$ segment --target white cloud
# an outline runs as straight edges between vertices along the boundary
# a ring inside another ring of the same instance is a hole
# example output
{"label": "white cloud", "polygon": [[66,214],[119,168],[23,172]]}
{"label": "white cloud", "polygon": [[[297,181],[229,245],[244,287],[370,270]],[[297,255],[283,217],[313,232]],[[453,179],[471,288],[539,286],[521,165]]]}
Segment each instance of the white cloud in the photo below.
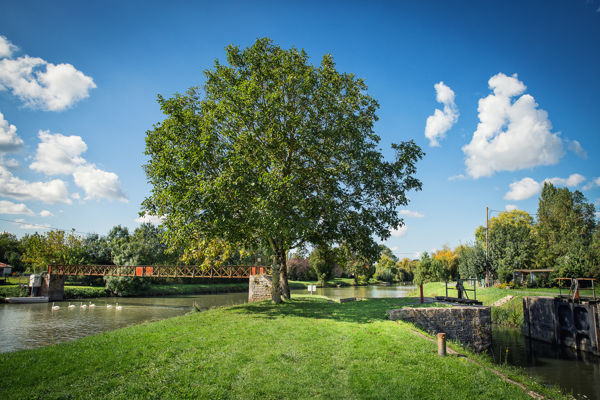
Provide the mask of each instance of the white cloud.
{"label": "white cloud", "polygon": [[425,216],[423,214],[416,211],[414,211],[403,209],[405,210],[399,210],[399,214],[404,215],[409,217],[422,218]]}
{"label": "white cloud", "polygon": [[15,125],[9,124],[7,120],[4,119],[4,115],[0,112],[0,153],[8,152],[13,151],[19,148],[23,145],[23,141],[17,134],[17,129]]}
{"label": "white cloud", "polygon": [[576,187],[585,181],[585,177],[580,174],[575,173],[566,178],[555,177],[551,178],[547,178],[543,181],[539,182],[529,177],[524,178],[521,180],[510,184],[510,189],[504,197],[504,199],[517,201],[526,199],[538,194],[543,187],[544,182],[549,182],[556,186],[565,186]]}
{"label": "white cloud", "polygon": [[36,200],[48,203],[55,203],[62,202],[70,204],[71,200],[68,198],[69,194],[65,182],[61,180],[57,179],[47,182],[29,182],[16,177],[6,168],[0,164],[0,196],[7,197],[19,200]]}
{"label": "white cloud", "polygon": [[0,214],[26,215],[34,215],[33,211],[28,208],[25,204],[21,203],[13,203],[9,201],[0,200]]}
{"label": "white cloud", "polygon": [[5,36],[0,35],[0,58],[9,57],[11,57],[13,52],[17,50],[17,47],[10,42]]}
{"label": "white cloud", "polygon": [[48,111],[59,111],[69,108],[77,102],[89,96],[88,91],[96,87],[92,78],[77,70],[73,65],[63,63],[55,65],[37,57],[29,57],[28,55],[14,59],[5,58],[0,61],[0,90],[10,91],[28,106],[34,108],[38,108]]}
{"label": "white cloud", "polygon": [[87,146],[80,136],[65,136],[59,133],[53,134],[48,131],[44,131],[40,130],[38,136],[40,140],[35,157],[34,161],[30,166],[31,169],[44,173],[47,175],[72,174],[78,167],[82,166],[87,162],[79,155],[87,150]]}
{"label": "white cloud", "polygon": [[156,225],[157,225],[161,224],[164,218],[162,217],[146,214],[145,214],[141,217],[135,218],[135,222],[140,223],[150,223]]}
{"label": "white cloud", "polygon": [[457,174],[459,175],[450,176],[448,179],[448,181],[461,180],[465,179],[466,177],[462,174]]}
{"label": "white cloud", "polygon": [[[72,174],[75,184],[85,190],[86,200],[103,198],[120,200],[127,203],[127,198],[122,189],[118,176],[114,173],[101,170],[94,164],[88,162],[80,155],[87,150],[87,145],[80,136],[66,136],[59,133],[53,134],[48,131],[39,131],[40,142],[33,162],[30,166],[31,169],[50,175],[67,174]],[[72,198],[79,199],[79,194],[73,194]]]}
{"label": "white cloud", "polygon": [[103,171],[99,169],[93,164],[89,164],[77,168],[73,174],[75,184],[83,189],[86,194],[86,200],[103,198],[120,200],[124,202],[128,202],[127,198],[123,192],[118,177],[115,173]]}
{"label": "white cloud", "polygon": [[35,230],[36,229],[49,229],[52,227],[49,225],[41,224],[32,224],[28,223],[23,219],[18,219],[14,221],[19,224],[21,229]]}
{"label": "white cloud", "polygon": [[588,190],[598,186],[600,186],[600,177],[595,177],[597,178],[593,178],[592,181],[583,187],[583,190]]}
{"label": "white cloud", "polygon": [[517,75],[509,76],[499,73],[491,78],[488,83],[494,93],[479,100],[478,112],[480,121],[470,143],[462,147],[467,157],[465,161],[468,175],[476,179],[483,176],[490,176],[497,171],[511,171],[543,165],[555,165],[564,154],[562,141],[558,135],[551,132],[552,127],[546,111],[540,109],[532,96],[528,94],[521,95],[516,101],[512,102],[512,97],[522,94],[527,87],[517,79]]}
{"label": "white cloud", "polygon": [[430,146],[439,146],[439,140],[445,138],[446,133],[458,120],[459,114],[458,109],[454,101],[455,95],[453,91],[441,81],[434,85],[436,92],[436,100],[444,105],[443,111],[439,109],[435,109],[434,114],[428,117],[426,121],[425,136],[430,140]]}
{"label": "white cloud", "polygon": [[80,200],[81,198],[80,194],[75,192],[75,194],[74,192],[71,196],[73,199]]}
{"label": "white cloud", "polygon": [[54,215],[53,213],[47,210],[43,210],[40,212],[40,216],[43,217],[53,217]]}
{"label": "white cloud", "polygon": [[407,229],[408,229],[407,225],[404,225],[400,227],[401,228],[391,230],[391,236],[395,237],[399,237],[403,236],[407,233]]}
{"label": "white cloud", "polygon": [[576,174],[572,174],[567,178],[560,178],[556,177],[552,178],[549,178],[545,180],[555,185],[560,186],[565,186],[576,187],[585,181],[585,177],[579,174],[575,173]]}
{"label": "white cloud", "polygon": [[588,154],[585,150],[577,140],[568,140],[567,143],[568,150],[574,153],[581,158],[586,159],[588,158]]}
{"label": "white cloud", "polygon": [[505,210],[507,211],[511,211],[519,209],[518,208],[518,206],[512,204],[508,204],[505,206]]}
{"label": "white cloud", "polygon": [[516,200],[514,201],[523,200],[529,198],[537,194],[541,189],[543,185],[531,178],[527,177],[519,181],[510,184],[510,189],[503,198],[509,200]]}

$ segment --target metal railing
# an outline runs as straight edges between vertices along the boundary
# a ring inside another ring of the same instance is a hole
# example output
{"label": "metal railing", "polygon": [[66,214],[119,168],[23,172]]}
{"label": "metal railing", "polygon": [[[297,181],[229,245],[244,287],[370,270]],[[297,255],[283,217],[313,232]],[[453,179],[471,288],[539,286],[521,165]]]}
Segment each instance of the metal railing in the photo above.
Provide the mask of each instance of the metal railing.
{"label": "metal railing", "polygon": [[107,265],[48,265],[48,274],[78,276],[127,276],[150,277],[166,277],[217,278],[247,278],[251,275],[262,274],[270,274],[270,267],[264,266],[237,266],[205,267],[195,265],[189,266],[153,265],[131,266]]}

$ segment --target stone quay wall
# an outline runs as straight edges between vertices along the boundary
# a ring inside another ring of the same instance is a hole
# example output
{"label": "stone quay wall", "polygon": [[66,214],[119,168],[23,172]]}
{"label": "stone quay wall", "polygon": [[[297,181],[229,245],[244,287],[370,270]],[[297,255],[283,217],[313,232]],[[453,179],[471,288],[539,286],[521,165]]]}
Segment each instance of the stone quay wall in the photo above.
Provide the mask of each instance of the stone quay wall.
{"label": "stone quay wall", "polygon": [[408,322],[413,323],[431,334],[446,333],[448,339],[458,341],[463,344],[467,345],[477,352],[484,352],[491,348],[492,340],[492,331],[491,310],[488,306],[471,306],[433,307],[410,308],[406,307],[387,311],[388,318],[391,320],[402,320]]}
{"label": "stone quay wall", "polygon": [[255,275],[250,275],[249,280],[249,296],[248,301],[251,302],[258,301],[267,300],[272,298],[272,283],[271,276],[263,274],[259,274]]}

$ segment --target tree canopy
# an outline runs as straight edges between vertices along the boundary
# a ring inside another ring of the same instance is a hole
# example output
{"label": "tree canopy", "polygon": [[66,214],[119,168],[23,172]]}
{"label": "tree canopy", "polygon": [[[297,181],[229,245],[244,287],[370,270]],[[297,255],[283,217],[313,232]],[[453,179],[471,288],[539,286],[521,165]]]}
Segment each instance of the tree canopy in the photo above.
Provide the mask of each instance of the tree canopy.
{"label": "tree canopy", "polygon": [[158,96],[158,102],[167,118],[147,132],[146,154],[150,157],[145,169],[152,191],[143,203],[144,212],[163,217],[167,242],[172,246],[184,246],[194,242],[216,239],[252,247],[269,247],[275,255],[280,276],[281,294],[289,298],[286,257],[289,250],[307,243],[319,245],[345,241],[354,251],[373,256],[378,250],[374,237],[385,239],[403,223],[397,210],[408,203],[407,191],[421,189],[421,182],[415,177],[416,163],[424,154],[412,140],[393,145],[395,161],[386,161],[378,147],[380,139],[374,132],[378,102],[368,94],[365,82],[352,74],[337,72],[332,55],[326,54],[318,66],[311,65],[305,50],[281,48],[265,37],[245,49],[230,45],[226,48],[227,65],[216,61],[214,67],[205,71],[205,84],[168,99]]}

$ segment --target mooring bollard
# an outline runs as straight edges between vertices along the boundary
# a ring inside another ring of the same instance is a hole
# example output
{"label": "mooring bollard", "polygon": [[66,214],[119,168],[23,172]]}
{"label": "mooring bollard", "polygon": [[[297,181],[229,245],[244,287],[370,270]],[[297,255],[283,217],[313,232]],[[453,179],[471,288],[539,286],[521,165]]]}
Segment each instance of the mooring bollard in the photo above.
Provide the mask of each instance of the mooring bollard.
{"label": "mooring bollard", "polygon": [[444,333],[439,333],[437,334],[438,354],[440,356],[446,356],[446,334]]}

